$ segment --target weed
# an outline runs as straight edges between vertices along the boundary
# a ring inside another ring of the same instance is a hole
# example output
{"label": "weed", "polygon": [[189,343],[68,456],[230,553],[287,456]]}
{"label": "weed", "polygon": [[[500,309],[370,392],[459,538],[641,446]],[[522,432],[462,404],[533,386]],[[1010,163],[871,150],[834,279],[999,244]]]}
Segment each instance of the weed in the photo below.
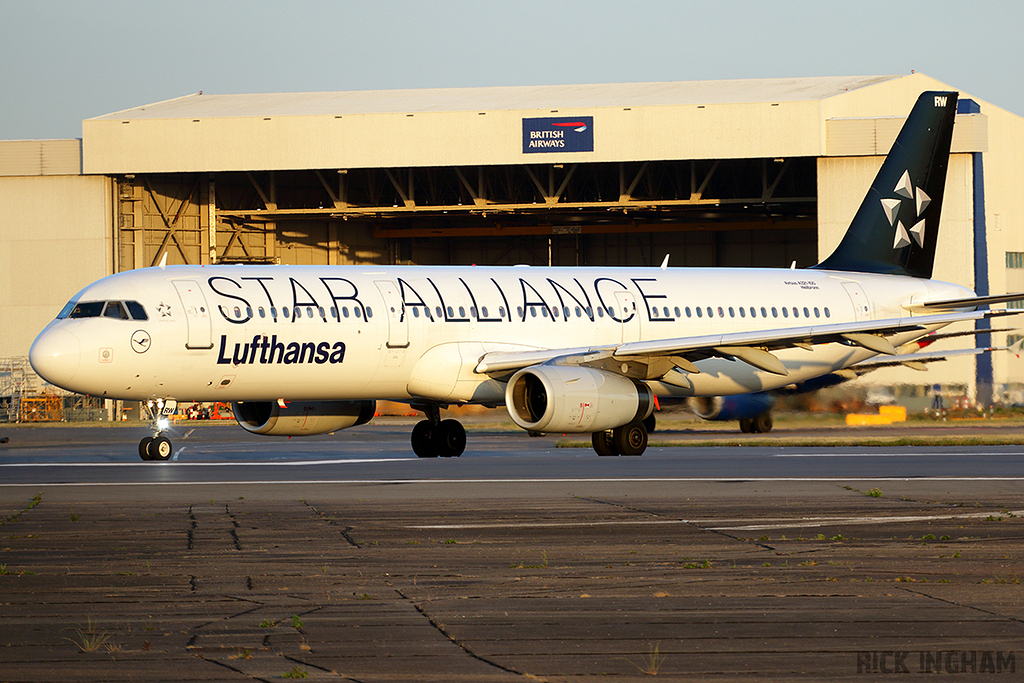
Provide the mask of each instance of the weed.
{"label": "weed", "polygon": [[[542,551],[542,564],[537,564],[527,565],[521,562],[517,565],[510,565],[510,568],[515,569],[546,569],[548,566],[548,559],[546,553],[546,551]],[[610,568],[611,564],[606,567]]]}
{"label": "weed", "polygon": [[308,678],[308,672],[304,669],[298,666],[295,666],[288,672],[282,675],[283,678],[292,679],[301,679]]}
{"label": "weed", "polygon": [[0,564],[0,575],[9,575],[10,573],[7,569],[7,564]]}
{"label": "weed", "polygon": [[454,539],[449,538],[442,542],[444,544],[457,544],[458,542]]}
{"label": "weed", "polygon": [[915,583],[916,581],[913,577],[907,576],[905,577],[896,577],[895,581],[898,582],[906,582]]}
{"label": "weed", "polygon": [[38,505],[41,501],[41,494],[37,494],[29,504],[28,503],[27,509],[32,509]]}
{"label": "weed", "polygon": [[365,593],[358,595],[359,600],[372,600],[376,599],[375,597],[369,594]]}
{"label": "weed", "polygon": [[277,622],[265,619],[259,623],[259,628],[267,628],[267,629],[276,627]]}
{"label": "weed", "polygon": [[935,540],[936,537],[932,534],[924,534],[926,535],[922,536],[922,540]]}
{"label": "weed", "polygon": [[873,488],[866,492],[866,496],[878,498],[882,497],[882,491],[878,488]]}
{"label": "weed", "polygon": [[639,663],[626,659],[632,664],[637,667],[639,671],[647,675],[654,676],[658,675],[660,668],[668,657],[660,652],[659,643],[650,645],[648,652],[642,656]]}
{"label": "weed", "polygon": [[771,563],[769,562],[765,562],[761,565],[764,567],[771,567]]}
{"label": "weed", "polygon": [[253,655],[251,651],[247,648],[242,648],[237,654],[229,656],[229,659],[252,659]]}
{"label": "weed", "polygon": [[77,522],[80,518],[79,514],[74,513],[70,513],[70,520],[73,522]]}
{"label": "weed", "polygon": [[800,565],[798,566],[816,566],[817,562],[814,560],[807,560],[798,564]]}
{"label": "weed", "polygon": [[298,630],[303,629],[304,623],[298,615],[294,615],[291,619],[292,627]]}
{"label": "weed", "polygon": [[706,569],[711,568],[712,564],[709,559],[705,559],[702,563],[688,563],[683,565],[682,569]]}
{"label": "weed", "polygon": [[90,618],[88,618],[86,629],[75,629],[79,639],[65,638],[76,645],[83,652],[95,652],[109,643],[110,635],[105,631],[97,631],[97,627],[93,625]]}
{"label": "weed", "polygon": [[834,536],[829,540],[836,541],[840,541],[847,540],[840,534],[838,534]]}

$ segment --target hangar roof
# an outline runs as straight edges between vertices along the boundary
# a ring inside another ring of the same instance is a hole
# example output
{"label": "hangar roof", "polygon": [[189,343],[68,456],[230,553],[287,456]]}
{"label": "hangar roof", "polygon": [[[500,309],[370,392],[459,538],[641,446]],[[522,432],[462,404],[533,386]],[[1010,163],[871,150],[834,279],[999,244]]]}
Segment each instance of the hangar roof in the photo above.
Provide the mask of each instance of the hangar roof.
{"label": "hangar roof", "polygon": [[[100,116],[83,121],[83,171],[87,174],[111,174],[478,166],[678,160],[810,157],[884,153],[890,141],[887,125],[855,121],[880,117],[904,117],[921,91],[950,88],[922,74],[903,75],[577,85],[559,85],[309,93],[196,94]],[[973,149],[984,136],[984,128],[963,128]]]}
{"label": "hangar roof", "polygon": [[300,93],[210,94],[198,93],[100,116],[89,120],[278,116],[320,116],[354,114],[514,110],[717,104],[819,100],[899,77],[895,76],[859,76],[631,83],[357,91]]}

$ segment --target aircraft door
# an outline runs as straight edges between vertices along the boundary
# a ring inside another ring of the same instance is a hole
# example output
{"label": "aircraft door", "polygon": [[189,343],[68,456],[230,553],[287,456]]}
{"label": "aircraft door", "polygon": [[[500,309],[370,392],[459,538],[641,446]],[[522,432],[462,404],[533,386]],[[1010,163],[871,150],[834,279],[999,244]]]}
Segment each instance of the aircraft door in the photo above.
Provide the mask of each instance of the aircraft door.
{"label": "aircraft door", "polygon": [[637,309],[635,297],[629,291],[616,291],[614,294],[616,301],[616,310],[614,318],[621,322],[622,335],[621,340],[623,343],[627,342],[638,341],[640,338],[640,317]]}
{"label": "aircraft door", "polygon": [[388,335],[387,348],[405,348],[409,347],[408,324],[405,318],[404,307],[398,287],[395,282],[377,280],[375,284],[382,296],[384,302],[385,312],[388,317]]}
{"label": "aircraft door", "polygon": [[869,314],[870,308],[868,299],[863,289],[859,283],[853,282],[841,282],[852,302],[855,319],[857,321],[869,319]]}
{"label": "aircraft door", "polygon": [[208,306],[204,295],[197,282],[192,280],[172,280],[173,284],[181,300],[185,314],[188,329],[186,348],[194,350],[207,350],[213,348],[212,335],[212,323]]}

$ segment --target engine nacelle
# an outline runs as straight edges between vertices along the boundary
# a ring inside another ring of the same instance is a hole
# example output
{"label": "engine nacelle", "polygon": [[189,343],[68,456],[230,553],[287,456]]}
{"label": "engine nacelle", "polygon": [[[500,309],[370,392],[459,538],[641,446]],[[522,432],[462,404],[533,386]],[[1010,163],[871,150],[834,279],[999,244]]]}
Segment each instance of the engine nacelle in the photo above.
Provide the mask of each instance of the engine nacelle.
{"label": "engine nacelle", "polygon": [[529,431],[543,432],[589,433],[611,429],[642,420],[652,413],[654,405],[654,394],[647,385],[610,372],[574,366],[541,365],[523,369],[514,374],[509,381],[505,393],[506,406],[511,417],[516,424]]}
{"label": "engine nacelle", "polygon": [[251,433],[278,436],[301,436],[327,433],[367,423],[375,414],[375,401],[288,402],[283,409],[277,402],[264,401],[231,403],[235,417],[240,426]]}
{"label": "engine nacelle", "polygon": [[700,418],[710,421],[729,421],[754,418],[770,410],[774,406],[775,398],[767,392],[736,395],[720,397],[692,397],[686,400],[688,407]]}

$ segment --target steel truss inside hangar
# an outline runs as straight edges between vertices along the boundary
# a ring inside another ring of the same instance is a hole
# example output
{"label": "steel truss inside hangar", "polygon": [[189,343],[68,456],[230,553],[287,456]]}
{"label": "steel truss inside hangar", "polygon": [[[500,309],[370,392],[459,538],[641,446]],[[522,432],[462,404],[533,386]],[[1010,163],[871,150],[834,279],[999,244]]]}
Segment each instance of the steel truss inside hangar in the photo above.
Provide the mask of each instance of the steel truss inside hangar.
{"label": "steel truss inside hangar", "polygon": [[778,158],[510,165],[465,167],[321,169],[294,171],[128,174],[117,178],[120,270],[156,264],[166,250],[171,263],[407,264],[658,265],[668,253],[674,266],[787,266],[794,260],[805,266],[817,260],[815,158]]}

